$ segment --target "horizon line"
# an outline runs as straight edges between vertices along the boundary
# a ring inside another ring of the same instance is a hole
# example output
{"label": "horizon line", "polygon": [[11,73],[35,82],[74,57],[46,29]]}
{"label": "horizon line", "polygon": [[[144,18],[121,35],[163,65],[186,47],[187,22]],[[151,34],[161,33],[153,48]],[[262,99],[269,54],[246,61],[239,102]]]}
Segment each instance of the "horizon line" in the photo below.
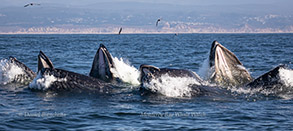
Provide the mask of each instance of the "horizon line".
{"label": "horizon line", "polygon": [[47,35],[54,34],[58,35],[58,34],[62,35],[63,34],[95,34],[100,35],[98,34],[105,35],[123,35],[140,34],[175,34],[173,35],[180,34],[292,34],[293,32],[133,32],[121,33],[121,34],[109,32],[110,33],[103,32],[105,33],[98,33],[80,32],[20,32],[22,33],[16,32],[18,33],[12,32],[0,32],[0,35],[26,35],[24,34],[32,35],[34,34],[39,35],[37,34],[43,35]]}

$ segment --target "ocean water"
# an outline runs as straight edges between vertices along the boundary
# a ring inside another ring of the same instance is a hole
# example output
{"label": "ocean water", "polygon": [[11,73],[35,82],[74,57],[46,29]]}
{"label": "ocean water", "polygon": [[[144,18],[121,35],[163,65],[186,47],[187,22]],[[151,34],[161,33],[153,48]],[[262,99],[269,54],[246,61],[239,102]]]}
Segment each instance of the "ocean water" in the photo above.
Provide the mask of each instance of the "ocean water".
{"label": "ocean water", "polygon": [[[0,35],[0,85],[0,130],[62,130],[66,129],[75,130],[163,130],[177,129],[181,130],[198,129],[209,130],[216,129],[225,130],[229,129],[246,130],[293,130],[293,92],[278,94],[271,92],[267,94],[260,94],[253,91],[234,88],[228,89],[223,93],[205,95],[196,97],[187,95],[180,95],[189,91],[186,87],[192,80],[183,78],[177,79],[165,78],[165,85],[159,85],[163,88],[161,94],[144,94],[139,90],[138,69],[141,64],[148,64],[160,67],[187,69],[194,71],[201,75],[205,72],[206,62],[212,41],[216,40],[233,52],[255,78],[268,71],[280,64],[287,64],[292,70],[293,54],[293,34],[181,34],[177,35],[171,34],[124,34],[120,35]],[[55,67],[87,75],[90,70],[94,56],[100,44],[104,44],[112,55],[118,67],[116,75],[122,77],[128,84],[121,85],[115,92],[108,93],[76,92],[55,92],[30,90],[28,86],[16,83],[10,81],[14,75],[22,71],[6,63],[8,56],[13,56],[33,70],[37,71],[37,55],[41,49],[52,61]],[[284,70],[281,77],[286,79],[287,84],[292,87],[292,72]]]}

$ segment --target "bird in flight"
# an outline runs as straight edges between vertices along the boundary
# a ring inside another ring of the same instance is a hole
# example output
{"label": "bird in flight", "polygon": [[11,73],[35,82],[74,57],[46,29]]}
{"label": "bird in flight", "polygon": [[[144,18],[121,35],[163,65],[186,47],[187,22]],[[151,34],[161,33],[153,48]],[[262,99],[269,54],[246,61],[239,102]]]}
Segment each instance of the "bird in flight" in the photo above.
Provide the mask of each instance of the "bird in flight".
{"label": "bird in flight", "polygon": [[120,35],[122,31],[122,27],[121,27],[118,34]]}
{"label": "bird in flight", "polygon": [[37,3],[30,3],[23,6],[26,7],[36,5],[41,5]]}
{"label": "bird in flight", "polygon": [[160,20],[161,22],[161,19],[159,18],[156,23],[156,25],[157,27]]}

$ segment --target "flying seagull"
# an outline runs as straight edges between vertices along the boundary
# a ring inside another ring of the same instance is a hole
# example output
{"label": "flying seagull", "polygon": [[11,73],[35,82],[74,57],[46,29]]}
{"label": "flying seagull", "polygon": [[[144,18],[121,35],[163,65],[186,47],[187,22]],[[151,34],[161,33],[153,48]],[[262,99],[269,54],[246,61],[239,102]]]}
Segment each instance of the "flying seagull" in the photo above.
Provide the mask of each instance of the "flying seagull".
{"label": "flying seagull", "polygon": [[157,27],[160,20],[161,22],[161,19],[159,18],[156,23],[156,25]]}
{"label": "flying seagull", "polygon": [[121,27],[118,34],[120,35],[122,31],[122,27]]}
{"label": "flying seagull", "polygon": [[30,3],[23,6],[26,7],[36,5],[41,5],[37,3]]}

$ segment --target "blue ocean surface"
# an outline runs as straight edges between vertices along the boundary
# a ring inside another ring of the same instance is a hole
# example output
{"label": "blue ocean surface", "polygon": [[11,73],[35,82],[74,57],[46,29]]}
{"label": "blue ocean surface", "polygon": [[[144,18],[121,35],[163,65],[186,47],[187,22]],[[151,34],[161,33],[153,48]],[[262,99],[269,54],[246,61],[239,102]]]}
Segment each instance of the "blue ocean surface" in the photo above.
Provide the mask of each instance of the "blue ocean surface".
{"label": "blue ocean surface", "polygon": [[[139,88],[139,81],[135,81],[141,64],[153,65],[161,68],[165,67],[191,70],[201,75],[212,43],[215,39],[235,54],[255,79],[280,64],[285,64],[292,69],[293,65],[293,34],[165,34],[138,34],[104,35],[85,34],[51,35],[0,35],[0,56],[1,62],[0,83],[0,130],[63,130],[67,129],[72,130],[169,130],[173,129],[180,130],[190,130],[194,129],[211,130],[293,130],[293,94],[289,92],[281,95],[269,91],[269,95],[234,89],[229,89],[223,94],[192,97],[182,97],[171,91],[167,94],[155,94],[143,95]],[[36,72],[37,68],[37,55],[41,49],[51,60],[55,67],[82,74],[88,75],[92,65],[93,58],[100,44],[104,44],[117,62],[121,65],[121,72],[125,70],[130,71],[135,75],[129,77],[129,84],[123,85],[111,93],[75,92],[41,91],[31,90],[25,85],[14,83],[3,77],[8,73],[5,67],[5,60],[13,56]],[[181,88],[178,84],[184,80],[176,79],[169,82],[167,86]]]}

